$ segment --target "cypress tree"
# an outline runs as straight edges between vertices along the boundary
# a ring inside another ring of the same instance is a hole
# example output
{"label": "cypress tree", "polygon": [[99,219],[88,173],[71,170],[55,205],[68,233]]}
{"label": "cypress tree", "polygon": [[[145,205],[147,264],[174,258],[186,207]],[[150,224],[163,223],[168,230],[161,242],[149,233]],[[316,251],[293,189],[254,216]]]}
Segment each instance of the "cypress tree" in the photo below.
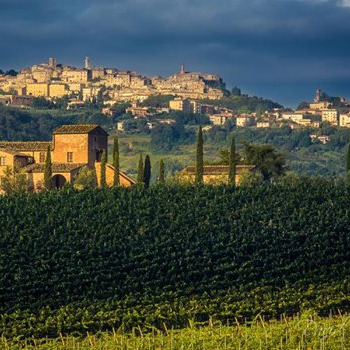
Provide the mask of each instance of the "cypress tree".
{"label": "cypress tree", "polygon": [[229,181],[228,181],[230,185],[235,186],[236,168],[236,164],[235,149],[236,151],[235,143],[235,139],[233,135],[232,137],[230,150],[229,159]]}
{"label": "cypress tree", "polygon": [[103,150],[101,160],[101,167],[100,182],[100,186],[101,188],[105,188],[107,187],[106,178],[106,154],[105,150]]}
{"label": "cypress tree", "polygon": [[119,160],[119,150],[118,137],[115,137],[114,140],[113,159],[114,174],[114,178],[113,185],[116,187],[120,185],[119,178],[120,165]]}
{"label": "cypress tree", "polygon": [[52,147],[48,146],[46,154],[45,162],[44,167],[44,187],[47,191],[48,190],[52,189],[52,169],[51,152],[51,148]]}
{"label": "cypress tree", "polygon": [[145,159],[143,175],[143,182],[145,186],[145,188],[149,188],[151,176],[151,163],[149,155],[146,155]]}
{"label": "cypress tree", "polygon": [[346,165],[346,170],[347,174],[349,174],[350,168],[350,143],[349,143],[347,152]]}
{"label": "cypress tree", "polygon": [[159,170],[158,183],[163,184],[165,184],[165,169],[163,160],[161,158],[159,165]]}
{"label": "cypress tree", "polygon": [[350,144],[349,142],[348,146],[346,158],[346,180],[349,185],[350,185]]}
{"label": "cypress tree", "polygon": [[140,156],[138,165],[137,178],[137,183],[140,184],[143,182],[143,158],[141,153]]}
{"label": "cypress tree", "polygon": [[199,127],[197,143],[196,162],[196,163],[195,183],[198,185],[203,184],[203,175],[204,171],[203,160],[203,143],[202,126]]}

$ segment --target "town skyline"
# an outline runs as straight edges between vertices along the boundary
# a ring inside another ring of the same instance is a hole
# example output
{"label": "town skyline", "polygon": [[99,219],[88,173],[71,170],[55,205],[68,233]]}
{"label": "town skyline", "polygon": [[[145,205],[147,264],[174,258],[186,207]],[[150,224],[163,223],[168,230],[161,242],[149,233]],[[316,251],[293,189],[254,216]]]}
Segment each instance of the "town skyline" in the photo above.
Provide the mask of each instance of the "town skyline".
{"label": "town skyline", "polygon": [[[292,103],[283,103],[284,100],[279,100],[267,95],[263,93],[264,89],[264,83],[262,86],[256,85],[254,91],[254,86],[252,91],[246,89],[238,84],[231,84],[225,80],[225,76],[222,76],[215,71],[211,71],[210,74],[214,74],[220,77],[228,90],[230,90],[234,87],[239,87],[244,94],[266,98],[283,105],[287,108],[296,109],[300,102],[305,101],[312,101],[316,90],[320,89],[332,96],[341,96],[348,100],[350,99],[350,90],[348,96],[345,92],[347,91],[347,86],[344,87],[341,83],[334,86],[330,83],[325,83],[319,85],[321,86],[312,85],[313,90],[309,90],[309,85],[300,87],[296,87],[292,85],[285,91],[286,95],[291,94]],[[187,73],[197,72],[203,72],[195,67],[189,66],[182,62],[174,67],[170,67],[171,71],[167,72],[163,74],[155,72],[154,74],[145,74],[141,71],[130,67],[120,67],[116,64],[108,65],[95,61],[93,56],[85,56],[75,60],[76,63],[69,62],[65,62],[52,56],[50,58],[39,58],[37,62],[19,67],[4,68],[0,66],[3,71],[14,69],[19,72],[31,67],[47,65],[49,59],[51,58],[55,60],[55,63],[64,67],[70,67],[74,69],[86,69],[86,59],[89,59],[90,68],[95,68],[114,69],[121,72],[130,72],[135,73],[141,76],[152,78],[158,76],[164,78],[170,77],[181,70],[183,66]],[[259,90],[262,93],[254,93]],[[209,73],[207,70],[205,73]]]}
{"label": "town skyline", "polygon": [[234,0],[223,0],[215,5],[207,0],[199,2],[184,0],[174,2],[155,0],[145,2],[141,1],[66,1],[55,4],[38,0],[29,3],[22,0],[2,1],[2,10],[0,14],[0,27],[3,34],[0,68],[5,69],[18,68],[39,62],[42,57],[56,56],[60,61],[78,65],[82,57],[91,56],[97,65],[116,66],[139,71],[146,75],[169,75],[182,63],[194,70],[214,72],[224,77],[228,87],[236,85],[247,93],[272,99],[288,106],[294,106],[306,93],[311,98],[318,87],[334,95],[350,96],[350,49],[344,43],[349,42],[349,23],[350,11],[348,2],[331,0],[326,1],[308,0],[300,1],[282,0],[257,0],[250,2]]}

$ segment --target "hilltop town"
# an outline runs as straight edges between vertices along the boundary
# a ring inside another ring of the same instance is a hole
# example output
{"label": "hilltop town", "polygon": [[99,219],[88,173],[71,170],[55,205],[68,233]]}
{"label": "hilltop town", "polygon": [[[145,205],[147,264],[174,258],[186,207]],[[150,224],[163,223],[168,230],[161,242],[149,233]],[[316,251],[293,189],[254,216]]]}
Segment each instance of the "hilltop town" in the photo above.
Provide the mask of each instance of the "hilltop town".
{"label": "hilltop town", "polygon": [[[118,105],[126,103],[125,116],[117,125],[119,132],[128,131],[128,120],[141,120],[146,121],[143,127],[150,129],[160,124],[172,124],[176,121],[168,115],[171,111],[206,115],[213,126],[206,126],[205,132],[214,126],[253,127],[261,128],[278,127],[288,125],[293,128],[304,127],[319,127],[321,123],[329,123],[335,126],[350,127],[350,103],[343,98],[329,99],[321,90],[317,91],[314,101],[301,103],[297,110],[286,109],[279,105],[271,103],[267,110],[246,110],[232,107],[232,103],[225,103],[229,95],[233,99],[242,97],[241,92],[238,88],[234,88],[231,92],[227,90],[222,78],[217,74],[186,71],[183,64],[178,72],[173,74],[166,78],[158,76],[154,77],[148,77],[141,75],[134,71],[127,71],[114,68],[96,67],[91,65],[89,57],[85,57],[83,68],[74,67],[69,65],[58,64],[55,58],[49,58],[48,63],[37,64],[17,72],[13,70],[0,74],[0,104],[15,107],[29,108],[34,105],[36,100],[43,99],[55,104],[64,99],[67,110],[75,110],[80,109],[89,104],[98,102],[100,112],[107,116],[114,116]],[[161,105],[147,104],[149,100],[160,96],[167,97]],[[155,116],[161,116],[161,118],[151,118]]]}
{"label": "hilltop town", "polygon": [[19,96],[27,96],[42,97],[53,99],[69,96],[73,100],[92,100],[100,96],[109,104],[121,101],[141,101],[152,95],[173,95],[195,99],[209,99],[213,100],[220,99],[223,95],[222,89],[224,86],[221,77],[215,74],[205,74],[194,72],[186,72],[184,66],[176,73],[167,78],[143,76],[133,71],[126,71],[115,68],[95,67],[91,66],[89,57],[85,57],[84,68],[79,68],[67,65],[58,64],[55,58],[49,58],[48,63],[37,64],[20,70],[17,75],[3,74],[0,78],[0,89],[7,93],[15,93]]}

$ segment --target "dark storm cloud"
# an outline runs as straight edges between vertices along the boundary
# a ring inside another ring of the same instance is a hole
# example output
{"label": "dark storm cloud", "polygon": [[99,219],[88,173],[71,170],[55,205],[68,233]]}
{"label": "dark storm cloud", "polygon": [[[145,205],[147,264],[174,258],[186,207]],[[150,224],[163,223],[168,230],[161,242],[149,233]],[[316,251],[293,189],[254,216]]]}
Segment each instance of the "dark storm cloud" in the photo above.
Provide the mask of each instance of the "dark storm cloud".
{"label": "dark storm cloud", "polygon": [[350,45],[350,1],[322,0],[162,0],[63,0],[59,1],[39,0],[0,0],[0,30],[1,36],[0,67],[7,68],[13,67],[17,68],[46,60],[48,56],[55,56],[61,62],[81,65],[84,55],[90,55],[94,64],[134,69],[146,74],[170,74],[182,63],[186,63],[190,69],[216,72],[223,75],[229,85],[237,84],[251,91],[261,91],[264,95],[283,99],[281,86],[305,86],[316,87],[321,84],[342,82],[350,80]]}

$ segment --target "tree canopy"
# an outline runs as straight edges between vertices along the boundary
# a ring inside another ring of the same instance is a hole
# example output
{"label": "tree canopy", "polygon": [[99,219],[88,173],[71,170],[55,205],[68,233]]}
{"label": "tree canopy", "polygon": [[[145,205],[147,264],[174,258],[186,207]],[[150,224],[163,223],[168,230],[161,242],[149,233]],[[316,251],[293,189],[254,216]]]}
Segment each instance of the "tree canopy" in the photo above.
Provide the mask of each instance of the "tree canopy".
{"label": "tree canopy", "polygon": [[165,108],[169,107],[169,101],[173,100],[175,96],[171,95],[153,95],[151,96],[150,96],[141,103],[141,106],[151,107],[158,108]]}
{"label": "tree canopy", "polygon": [[279,176],[283,174],[285,170],[285,156],[281,153],[276,150],[274,146],[267,144],[257,145],[246,142],[243,142],[243,151],[242,153],[243,163],[255,165],[256,169],[260,171],[265,181],[269,181],[274,177]]}
{"label": "tree canopy", "polygon": [[85,166],[79,171],[79,173],[77,177],[74,182],[74,187],[78,189],[90,189],[97,188],[97,178],[95,169],[90,169],[89,167]]}

